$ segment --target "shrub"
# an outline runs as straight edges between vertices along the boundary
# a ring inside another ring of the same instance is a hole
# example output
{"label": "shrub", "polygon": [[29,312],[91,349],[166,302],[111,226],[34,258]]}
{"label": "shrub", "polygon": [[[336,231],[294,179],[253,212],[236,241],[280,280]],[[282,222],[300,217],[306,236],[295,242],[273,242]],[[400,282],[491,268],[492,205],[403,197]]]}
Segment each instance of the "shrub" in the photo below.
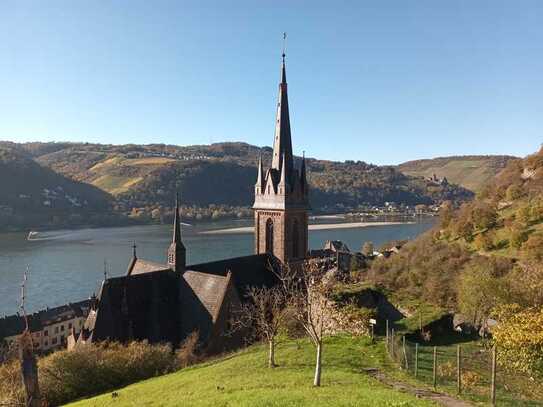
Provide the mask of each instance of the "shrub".
{"label": "shrub", "polygon": [[482,376],[478,373],[473,371],[466,371],[462,372],[461,377],[462,386],[466,388],[471,389],[476,387],[480,384],[482,380]]}
{"label": "shrub", "polygon": [[[81,397],[89,396],[116,388],[147,378],[175,370],[176,364],[169,345],[150,345],[145,342],[133,342],[125,346],[115,343],[106,343],[98,345],[80,347],[73,351],[59,351],[38,360],[40,388],[43,399],[50,405],[59,405]],[[19,364],[17,360],[13,360],[0,365],[0,404],[17,405],[24,400],[24,391],[22,387]]]}
{"label": "shrub", "polygon": [[198,362],[202,356],[200,352],[199,341],[199,331],[194,331],[187,337],[176,352],[177,365],[181,368],[187,367]]}
{"label": "shrub", "polygon": [[450,379],[455,377],[456,375],[456,368],[455,364],[451,361],[438,365],[438,375],[441,377]]}
{"label": "shrub", "polygon": [[0,365],[0,406],[6,405],[7,406],[25,406],[25,399],[24,390],[22,384],[20,369],[20,365],[18,361],[14,359],[3,362]]}
{"label": "shrub", "polygon": [[522,245],[528,238],[528,232],[523,228],[518,225],[516,225],[511,228],[510,237],[509,242],[510,240],[510,245],[514,248],[519,249]]}

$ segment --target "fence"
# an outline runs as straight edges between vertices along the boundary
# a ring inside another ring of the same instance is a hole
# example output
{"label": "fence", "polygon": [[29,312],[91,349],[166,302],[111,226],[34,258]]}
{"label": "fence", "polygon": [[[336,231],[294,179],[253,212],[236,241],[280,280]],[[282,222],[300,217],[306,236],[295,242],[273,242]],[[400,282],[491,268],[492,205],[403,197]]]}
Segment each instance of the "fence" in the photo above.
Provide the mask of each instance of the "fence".
{"label": "fence", "polygon": [[459,394],[476,402],[488,402],[493,405],[530,406],[543,405],[543,383],[518,372],[511,372],[497,365],[498,350],[473,341],[445,346],[433,346],[422,341],[418,342],[407,340],[406,336],[396,333],[394,328],[387,329],[385,342],[388,354],[396,363],[399,368],[418,380],[432,386],[437,390],[453,394]]}

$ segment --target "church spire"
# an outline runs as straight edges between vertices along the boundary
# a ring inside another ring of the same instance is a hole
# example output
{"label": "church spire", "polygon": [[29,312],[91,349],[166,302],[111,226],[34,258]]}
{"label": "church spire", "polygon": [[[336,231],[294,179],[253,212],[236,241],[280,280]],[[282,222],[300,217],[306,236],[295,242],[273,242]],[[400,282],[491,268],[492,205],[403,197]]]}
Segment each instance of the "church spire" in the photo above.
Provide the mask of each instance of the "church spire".
{"label": "church spire", "polygon": [[180,215],[179,208],[179,201],[178,194],[176,191],[176,202],[174,218],[174,229],[173,234],[172,243],[181,243],[182,245],[181,238]]}
{"label": "church spire", "polygon": [[[285,54],[285,50],[283,47],[281,71],[281,81],[279,85],[279,91],[275,130],[272,163],[272,168],[281,171],[283,162],[285,160],[287,173],[291,173],[293,163],[291,134],[289,112],[286,76]],[[286,34],[284,34],[284,39],[286,39]]]}
{"label": "church spire", "polygon": [[174,271],[181,272],[185,271],[186,261],[186,250],[182,242],[181,237],[180,213],[179,204],[179,199],[176,191],[176,201],[174,217],[174,226],[172,242],[169,247],[168,252],[168,264]]}

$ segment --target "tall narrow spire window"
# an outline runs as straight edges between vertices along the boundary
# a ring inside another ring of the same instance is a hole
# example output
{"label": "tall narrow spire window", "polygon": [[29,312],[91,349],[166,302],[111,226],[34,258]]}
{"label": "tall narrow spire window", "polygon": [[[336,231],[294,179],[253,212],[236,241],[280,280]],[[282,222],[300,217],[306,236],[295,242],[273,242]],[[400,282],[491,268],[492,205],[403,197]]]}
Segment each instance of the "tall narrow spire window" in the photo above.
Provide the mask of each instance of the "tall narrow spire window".
{"label": "tall narrow spire window", "polygon": [[273,222],[271,218],[269,218],[266,223],[266,252],[269,253],[273,253],[274,231],[274,227]]}

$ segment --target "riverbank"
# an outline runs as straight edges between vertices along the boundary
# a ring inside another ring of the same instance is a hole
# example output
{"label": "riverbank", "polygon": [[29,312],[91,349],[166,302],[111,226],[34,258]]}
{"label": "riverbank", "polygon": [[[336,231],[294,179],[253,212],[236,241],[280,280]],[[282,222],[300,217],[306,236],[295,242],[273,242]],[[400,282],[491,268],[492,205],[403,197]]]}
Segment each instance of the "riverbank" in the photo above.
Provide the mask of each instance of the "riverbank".
{"label": "riverbank", "polygon": [[[308,225],[308,230],[323,230],[346,229],[363,228],[377,226],[386,226],[410,224],[414,224],[416,222],[347,222],[345,223],[321,224],[312,224]],[[248,234],[254,232],[254,226],[247,226],[245,227],[229,228],[203,231],[199,234],[213,235],[228,234]]]}

